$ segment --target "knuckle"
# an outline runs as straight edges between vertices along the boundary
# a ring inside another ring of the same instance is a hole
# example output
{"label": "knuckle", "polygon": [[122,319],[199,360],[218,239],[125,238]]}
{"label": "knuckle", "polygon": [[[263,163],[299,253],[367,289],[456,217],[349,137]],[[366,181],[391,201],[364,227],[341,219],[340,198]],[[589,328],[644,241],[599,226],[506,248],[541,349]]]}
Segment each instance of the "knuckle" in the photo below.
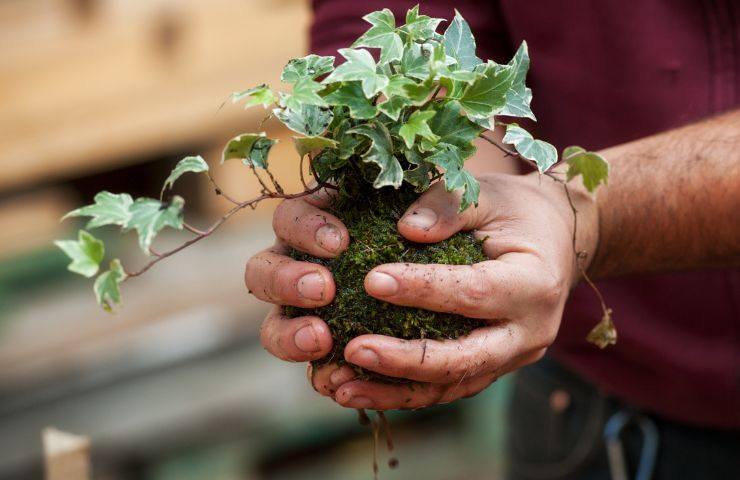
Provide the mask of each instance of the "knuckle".
{"label": "knuckle", "polygon": [[541,301],[548,307],[554,307],[558,305],[562,302],[563,298],[567,291],[564,280],[558,278],[552,274],[548,274],[543,277],[541,287]]}

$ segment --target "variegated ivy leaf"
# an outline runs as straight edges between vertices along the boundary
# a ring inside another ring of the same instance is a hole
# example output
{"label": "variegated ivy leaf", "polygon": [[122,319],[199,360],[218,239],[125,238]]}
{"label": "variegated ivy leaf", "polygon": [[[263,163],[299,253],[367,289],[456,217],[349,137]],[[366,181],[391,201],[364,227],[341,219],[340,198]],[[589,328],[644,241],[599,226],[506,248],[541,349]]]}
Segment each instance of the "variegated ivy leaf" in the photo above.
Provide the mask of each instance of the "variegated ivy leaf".
{"label": "variegated ivy leaf", "polygon": [[282,97],[282,103],[287,107],[293,110],[299,110],[304,105],[327,106],[326,101],[317,93],[325,88],[322,85],[309,78],[301,78],[294,85],[291,93]]}
{"label": "variegated ivy leaf", "polygon": [[413,43],[404,50],[400,65],[402,73],[407,76],[421,80],[426,80],[430,75],[430,68],[431,58],[433,54],[434,47],[430,44],[423,44]]}
{"label": "variegated ivy leaf", "polygon": [[141,250],[147,254],[151,254],[150,249],[152,241],[159,231],[166,227],[170,227],[180,230],[183,228],[183,212],[184,200],[178,196],[174,196],[169,202],[163,202],[149,198],[138,198],[132,205],[130,209],[131,213],[131,217],[125,227],[124,231],[136,230]]}
{"label": "variegated ivy leaf", "polygon": [[[471,144],[478,136],[482,132],[481,128],[469,120],[462,112],[459,104],[453,101],[444,105],[428,123],[433,133],[439,137],[438,143],[443,144],[448,144],[456,146],[459,150],[463,160],[473,155],[475,151],[475,147]],[[422,139],[421,148],[424,151],[432,151],[435,147],[435,143],[431,142],[426,139]]]}
{"label": "variegated ivy leaf", "polygon": [[480,190],[480,186],[478,182],[468,171],[464,170],[463,166],[465,159],[460,150],[456,146],[447,144],[439,144],[439,148],[433,154],[426,158],[427,161],[445,170],[443,178],[446,191],[453,191],[459,189],[463,189],[459,211],[462,212],[471,205],[477,205]]}
{"label": "variegated ivy leaf", "polygon": [[483,74],[464,90],[459,100],[462,106],[468,114],[477,117],[490,117],[506,105],[507,92],[511,89],[516,73],[513,67],[509,65],[500,65],[490,61],[486,64],[477,66],[476,70]]}
{"label": "variegated ivy leaf", "polygon": [[93,288],[98,304],[105,310],[110,312],[121,303],[120,283],[125,280],[126,274],[119,260],[114,258],[109,265],[109,270],[100,274],[96,279]]}
{"label": "variegated ivy leaf", "polygon": [[261,104],[264,108],[266,108],[275,103],[276,99],[275,95],[266,84],[260,85],[241,92],[236,92],[232,94],[232,102],[237,103],[246,99],[244,106],[245,109],[255,105]]}
{"label": "variegated ivy leaf", "polygon": [[476,44],[475,39],[468,24],[457,10],[455,10],[455,17],[446,30],[444,34],[444,45],[446,54],[451,56],[456,60],[458,68],[467,71],[472,71],[478,65],[482,63],[481,59],[476,56]]}
{"label": "variegated ivy leaf", "polygon": [[500,110],[494,113],[501,115],[528,118],[537,121],[530,107],[532,96],[531,90],[525,84],[526,76],[530,63],[527,44],[524,40],[508,65],[511,66],[514,72],[514,76],[511,89],[507,92],[505,105]]}
{"label": "variegated ivy leaf", "polygon": [[295,132],[308,136],[317,136],[323,134],[331,123],[334,116],[333,111],[330,109],[313,105],[303,105],[300,109],[294,110],[289,108],[273,110],[274,115],[286,126]]}
{"label": "variegated ivy leaf", "polygon": [[264,131],[259,133],[250,133],[238,135],[230,140],[224,149],[222,156],[221,163],[231,159],[239,159],[247,166],[253,165],[263,169],[267,168],[267,158],[270,150],[277,140],[267,138]]}
{"label": "variegated ivy leaf", "polygon": [[333,71],[335,58],[334,56],[321,56],[312,54],[299,58],[291,59],[284,68],[281,77],[281,81],[288,83],[295,83],[304,78],[313,79]]}
{"label": "variegated ivy leaf", "polygon": [[400,60],[403,52],[403,44],[400,37],[396,31],[394,14],[388,8],[370,13],[362,18],[373,26],[353,43],[352,47],[360,47],[381,48],[380,61],[381,64],[386,64],[390,62]]}
{"label": "variegated ivy leaf", "polygon": [[95,203],[74,210],[66,214],[62,219],[84,216],[93,217],[87,223],[86,228],[91,229],[106,225],[114,225],[125,226],[128,222],[131,216],[130,209],[134,199],[128,194],[114,194],[106,191],[102,191],[95,195],[94,199]]}
{"label": "variegated ivy leaf", "polygon": [[339,143],[338,158],[345,161],[358,152],[358,148],[362,146],[363,142],[367,142],[366,137],[346,133],[352,128],[352,124],[348,118],[339,123],[334,132],[334,137]]}
{"label": "variegated ivy leaf", "polygon": [[371,54],[366,49],[340,49],[339,52],[346,60],[346,62],[338,66],[322,83],[326,84],[341,81],[361,81],[363,93],[366,97],[370,98],[377,94],[387,85],[389,80],[387,76],[377,72],[377,66]]}
{"label": "variegated ivy leaf", "polygon": [[407,11],[406,20],[406,24],[400,27],[400,31],[407,36],[408,43],[419,42],[425,42],[431,39],[437,39],[435,30],[444,19],[438,18],[434,18],[424,15],[419,15],[419,6],[417,5]]}
{"label": "variegated ivy leaf", "polygon": [[205,172],[209,170],[208,165],[202,157],[198,155],[199,156],[189,156],[184,158],[178,162],[165,181],[161,191],[160,198],[162,197],[164,193],[168,188],[172,188],[176,180],[185,173],[189,172],[196,173]]}
{"label": "variegated ivy leaf", "polygon": [[327,148],[337,149],[339,145],[335,140],[320,136],[313,136],[311,137],[293,137],[293,141],[296,149],[300,157],[303,157],[313,151],[320,150]]}
{"label": "variegated ivy leaf", "polygon": [[352,118],[365,120],[373,118],[378,114],[378,110],[372,102],[364,96],[360,82],[348,82],[342,84],[339,88],[327,95],[324,99],[330,105],[339,105],[348,107]]}
{"label": "variegated ivy leaf", "polygon": [[397,189],[402,184],[403,178],[403,170],[398,160],[393,154],[393,144],[390,134],[384,125],[380,122],[376,121],[370,123],[362,124],[348,131],[350,133],[365,136],[370,140],[370,147],[362,156],[363,161],[377,164],[380,168],[380,172],[372,185],[376,188],[390,185]]}
{"label": "variegated ivy leaf", "polygon": [[568,182],[577,176],[581,174],[584,187],[592,194],[600,184],[606,184],[608,179],[609,171],[609,163],[600,155],[594,152],[589,152],[581,147],[575,146],[571,146],[566,148],[563,152],[562,158],[567,162],[569,166],[566,174]]}
{"label": "variegated ivy leaf", "polygon": [[504,143],[513,145],[516,150],[522,157],[532,161],[535,163],[540,173],[544,173],[546,171],[557,162],[557,151],[554,146],[544,141],[534,139],[531,134],[516,124],[509,124],[506,129],[506,133],[503,139]]}
{"label": "variegated ivy leaf", "polygon": [[67,267],[69,271],[82,275],[89,278],[95,275],[98,271],[100,263],[104,256],[105,250],[103,242],[84,230],[79,230],[78,235],[78,240],[58,240],[53,243],[64,252],[72,261]]}
{"label": "variegated ivy leaf", "polygon": [[431,142],[437,142],[440,138],[432,132],[427,122],[434,117],[436,112],[432,110],[420,111],[417,110],[412,114],[400,128],[399,134],[404,141],[407,148],[411,149],[414,143],[415,137],[419,136]]}

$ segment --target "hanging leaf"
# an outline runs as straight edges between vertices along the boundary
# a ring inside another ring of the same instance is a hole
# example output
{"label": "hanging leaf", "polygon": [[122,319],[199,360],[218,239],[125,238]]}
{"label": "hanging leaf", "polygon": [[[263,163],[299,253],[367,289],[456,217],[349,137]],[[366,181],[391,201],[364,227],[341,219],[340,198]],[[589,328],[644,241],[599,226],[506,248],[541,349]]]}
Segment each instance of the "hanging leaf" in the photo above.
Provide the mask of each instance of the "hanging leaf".
{"label": "hanging leaf", "polygon": [[514,70],[514,77],[512,81],[512,86],[506,94],[506,100],[505,104],[496,114],[516,117],[529,118],[536,121],[536,118],[531,110],[530,105],[532,98],[532,92],[525,84],[526,76],[530,63],[527,44],[524,40],[508,65]]}
{"label": "hanging leaf", "polygon": [[554,146],[541,140],[535,140],[529,132],[515,124],[509,124],[506,129],[506,133],[503,139],[504,143],[511,144],[521,156],[535,163],[540,173],[544,173],[546,171],[557,162],[557,151]]}
{"label": "hanging leaf", "polygon": [[125,227],[125,231],[136,230],[138,237],[141,250],[148,255],[151,254],[150,247],[153,240],[157,233],[166,227],[170,227],[180,230],[183,228],[183,211],[184,201],[180,196],[175,196],[168,202],[163,202],[149,198],[138,198],[133,204],[130,209],[131,213],[131,217]]}
{"label": "hanging leaf", "polygon": [[172,188],[176,180],[185,173],[189,172],[196,173],[205,172],[209,170],[208,164],[205,161],[201,156],[188,156],[178,162],[177,164],[165,181],[161,191],[160,198],[161,199],[165,191]]}
{"label": "hanging leaf", "polygon": [[459,189],[463,189],[459,211],[462,212],[471,205],[477,205],[480,190],[480,186],[478,182],[470,173],[463,169],[464,157],[461,152],[456,146],[447,144],[441,144],[435,153],[426,158],[427,161],[444,169],[445,171],[443,178],[446,191],[453,191]]}
{"label": "hanging leaf", "polygon": [[268,139],[265,132],[261,132],[255,134],[251,133],[238,135],[228,142],[223,152],[221,163],[231,159],[240,159],[246,166],[253,165],[263,169],[267,168],[267,158],[269,151],[278,140]]}
{"label": "hanging leaf", "polygon": [[110,262],[109,270],[100,274],[95,280],[93,289],[98,303],[105,311],[112,312],[115,307],[121,304],[120,283],[125,280],[126,275],[119,259],[115,259]]}
{"label": "hanging leaf", "polygon": [[374,122],[360,125],[347,132],[360,135],[367,137],[370,141],[370,147],[362,156],[363,161],[376,164],[380,167],[380,171],[373,184],[374,188],[379,188],[390,185],[396,188],[400,187],[403,180],[403,170],[398,160],[393,155],[393,144],[389,133],[384,125],[380,122],[374,121]]}
{"label": "hanging leaf", "polygon": [[323,134],[331,123],[334,115],[332,110],[312,105],[303,105],[299,110],[293,110],[289,108],[281,109],[274,109],[273,112],[282,123],[295,132],[308,136],[317,136]]}
{"label": "hanging leaf", "polygon": [[251,88],[242,92],[236,92],[232,94],[232,102],[235,103],[245,100],[244,107],[245,109],[256,105],[261,105],[266,108],[275,103],[276,97],[266,84],[264,84]]}
{"label": "hanging leaf", "polygon": [[339,144],[333,140],[325,137],[317,136],[311,137],[293,137],[293,141],[296,149],[300,157],[303,157],[313,151],[320,150],[327,148],[337,148]]}
{"label": "hanging leaf", "polygon": [[303,105],[327,106],[326,101],[317,93],[325,87],[309,78],[302,78],[296,82],[291,93],[283,97],[283,105],[293,110],[300,110]]}
{"label": "hanging leaf", "polygon": [[360,81],[364,95],[369,98],[373,97],[387,85],[389,80],[387,76],[377,73],[377,66],[371,54],[366,49],[340,49],[339,52],[346,60],[346,62],[338,66],[322,83],[326,84],[341,81]]}
{"label": "hanging leaf", "polygon": [[64,252],[72,261],[67,267],[69,271],[82,275],[89,278],[95,275],[98,271],[100,263],[104,256],[105,250],[103,242],[84,230],[79,230],[78,235],[78,240],[58,240],[53,243]]}
{"label": "hanging leaf", "polygon": [[129,194],[114,194],[106,191],[102,191],[95,195],[94,199],[95,203],[74,210],[66,214],[63,218],[87,216],[92,217],[85,227],[88,229],[96,228],[106,225],[114,225],[125,226],[128,222],[131,215],[130,210],[133,200]]}
{"label": "hanging leaf", "polygon": [[302,79],[314,79],[332,71],[335,59],[335,56],[321,56],[312,54],[299,58],[291,59],[284,68],[281,75],[281,81],[288,83],[295,83]]}
{"label": "hanging leaf", "polygon": [[609,172],[609,164],[602,156],[594,152],[589,152],[581,147],[575,146],[571,146],[566,148],[563,152],[562,158],[568,163],[569,167],[566,173],[567,181],[569,181],[581,174],[584,187],[592,194],[599,185],[607,183]]}

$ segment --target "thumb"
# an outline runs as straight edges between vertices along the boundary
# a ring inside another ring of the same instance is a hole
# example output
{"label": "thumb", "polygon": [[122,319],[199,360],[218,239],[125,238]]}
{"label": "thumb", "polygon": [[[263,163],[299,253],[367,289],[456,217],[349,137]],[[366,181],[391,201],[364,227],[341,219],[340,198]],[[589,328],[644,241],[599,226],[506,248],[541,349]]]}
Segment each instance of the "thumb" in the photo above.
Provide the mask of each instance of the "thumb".
{"label": "thumb", "polygon": [[483,206],[483,197],[481,193],[481,201],[478,207],[471,206],[462,212],[458,212],[460,201],[460,192],[454,191],[449,193],[445,190],[443,182],[437,182],[415,202],[410,206],[398,222],[397,226],[400,234],[411,241],[421,243],[435,243],[448,238],[461,230],[471,230],[477,227],[480,210]]}

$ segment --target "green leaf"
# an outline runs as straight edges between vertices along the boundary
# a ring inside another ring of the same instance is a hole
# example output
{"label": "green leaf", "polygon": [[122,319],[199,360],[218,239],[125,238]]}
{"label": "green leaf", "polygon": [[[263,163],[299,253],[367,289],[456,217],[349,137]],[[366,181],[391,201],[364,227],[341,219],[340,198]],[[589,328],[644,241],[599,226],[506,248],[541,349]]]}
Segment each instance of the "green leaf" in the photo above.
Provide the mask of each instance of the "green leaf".
{"label": "green leaf", "polygon": [[476,44],[475,39],[468,24],[457,10],[455,10],[455,17],[446,30],[444,34],[444,45],[446,54],[451,56],[456,60],[458,68],[468,71],[472,71],[476,66],[482,63],[481,59],[476,56]]}
{"label": "green leaf", "polygon": [[554,146],[541,140],[535,140],[529,132],[515,124],[509,124],[502,142],[513,145],[517,152],[523,157],[534,162],[537,166],[540,173],[544,173],[546,171],[557,162],[557,151]]}
{"label": "green leaf", "polygon": [[335,59],[335,56],[320,56],[312,54],[299,58],[291,59],[284,68],[281,77],[281,81],[288,83],[295,83],[302,79],[314,79],[332,71]]}
{"label": "green leaf", "polygon": [[270,150],[277,140],[267,138],[264,131],[259,133],[250,133],[238,135],[230,140],[225,147],[222,156],[221,164],[230,159],[239,159],[247,166],[253,165],[260,168],[267,168],[267,156]]}
{"label": "green leaf", "polygon": [[567,162],[569,166],[566,174],[568,182],[578,175],[582,176],[583,185],[589,192],[593,193],[600,184],[606,184],[608,179],[609,171],[609,163],[600,155],[594,152],[589,152],[582,148],[577,146],[571,146],[566,148],[563,152],[562,158]]}
{"label": "green leaf", "polygon": [[[472,143],[482,131],[480,127],[468,119],[462,112],[459,104],[453,101],[445,104],[430,121],[429,125],[433,133],[439,137],[439,143],[443,143],[453,145],[459,149],[463,159],[467,158],[475,152],[475,148]],[[434,144],[425,139],[421,141],[423,150],[428,151],[434,148]]]}
{"label": "green leaf", "polygon": [[389,9],[385,9],[367,14],[362,18],[373,26],[353,43],[351,47],[360,47],[381,48],[380,61],[381,65],[394,61],[400,60],[403,52],[403,44],[400,37],[396,32],[394,15]]}
{"label": "green leaf", "polygon": [[409,149],[413,146],[415,138],[417,135],[426,139],[431,142],[435,142],[439,140],[439,137],[432,132],[427,122],[433,117],[434,117],[436,112],[431,110],[423,111],[416,110],[401,127],[399,131],[399,134]]}
{"label": "green leaf", "polygon": [[208,165],[202,157],[198,155],[199,156],[189,156],[184,158],[178,162],[165,181],[161,191],[160,198],[163,196],[165,189],[172,188],[176,180],[185,173],[189,172],[196,173],[205,172],[209,170]]}
{"label": "green leaf", "polygon": [[425,44],[411,43],[404,51],[401,61],[401,71],[404,75],[421,80],[426,80],[430,75],[430,67],[431,59],[434,49],[432,44]]}
{"label": "green leaf", "polygon": [[377,66],[371,54],[366,49],[340,49],[339,52],[346,60],[346,62],[338,66],[322,83],[326,84],[341,81],[361,81],[363,93],[366,97],[371,98],[383,89],[388,83],[388,77],[382,74],[377,73]]}
{"label": "green leaf", "polygon": [[131,218],[125,227],[125,231],[136,230],[138,235],[139,243],[140,247],[146,254],[150,254],[150,247],[153,240],[157,233],[166,227],[174,228],[179,230],[183,228],[183,212],[184,200],[178,196],[173,196],[170,202],[166,203],[161,201],[149,198],[138,198],[133,204],[130,209],[131,213]]}
{"label": "green leaf", "polygon": [[397,189],[402,184],[403,178],[403,171],[399,162],[393,155],[393,146],[390,134],[384,125],[378,121],[374,121],[369,123],[360,125],[348,131],[350,133],[361,135],[370,139],[370,145],[367,151],[362,155],[363,161],[377,164],[380,168],[380,172],[372,185],[377,188],[390,185]]}
{"label": "green leaf", "polygon": [[245,109],[255,105],[261,104],[265,109],[276,101],[276,98],[274,94],[266,84],[260,85],[241,92],[236,92],[232,94],[232,102],[237,103],[242,100],[246,99],[244,106]]}
{"label": "green leaf", "polygon": [[338,148],[338,142],[328,138],[319,136],[305,137],[295,137],[294,135],[293,140],[295,147],[301,158],[313,151],[318,150],[322,150],[326,148],[331,148],[335,149]]}
{"label": "green leaf", "polygon": [[472,204],[477,205],[480,190],[480,186],[477,180],[467,171],[463,169],[464,159],[462,152],[456,146],[447,144],[440,144],[438,150],[427,158],[426,160],[446,170],[443,177],[446,191],[453,191],[459,189],[463,189],[459,211],[462,212]]}
{"label": "green leaf", "polygon": [[282,123],[295,132],[308,136],[318,136],[325,132],[333,118],[333,113],[331,109],[321,107],[313,105],[303,105],[300,109],[294,110],[289,108],[281,109],[274,109],[273,112]]}
{"label": "green leaf", "polygon": [[93,289],[98,303],[104,310],[110,312],[121,303],[120,283],[126,279],[126,274],[119,260],[114,258],[109,265],[109,270],[100,274],[95,280]]}
{"label": "green leaf", "polygon": [[79,230],[78,235],[78,240],[58,240],[53,243],[64,252],[72,261],[67,267],[69,271],[82,275],[89,278],[95,275],[104,256],[105,251],[103,242],[84,230]]}
{"label": "green leaf", "polygon": [[121,194],[114,194],[106,191],[102,191],[95,195],[94,199],[95,203],[79,208],[68,213],[62,218],[86,216],[92,217],[90,221],[87,223],[86,228],[91,229],[106,225],[114,225],[125,226],[129,220],[131,215],[129,209],[133,202],[131,196],[125,193]]}
{"label": "green leaf", "polygon": [[331,105],[340,105],[349,107],[351,117],[357,119],[369,119],[373,118],[377,115],[378,111],[374,104],[364,96],[360,82],[348,82],[342,84],[339,88],[325,97],[324,100]]}
{"label": "green leaf", "polygon": [[425,42],[435,37],[435,32],[438,25],[445,20],[438,18],[434,18],[424,15],[419,15],[419,7],[417,4],[407,12],[405,25],[399,28],[406,35],[408,43],[419,42]]}
{"label": "green leaf", "polygon": [[532,98],[532,91],[525,84],[526,75],[529,68],[530,62],[527,43],[523,41],[516,53],[508,65],[511,66],[515,74],[512,83],[512,88],[507,92],[505,105],[498,111],[493,113],[501,115],[529,118],[536,121],[536,118],[533,113],[530,106]]}
{"label": "green leaf", "polygon": [[288,95],[284,95],[282,102],[285,106],[293,110],[299,110],[304,105],[327,106],[326,101],[317,93],[325,88],[322,85],[309,78],[302,78],[297,81],[294,86],[292,92]]}
{"label": "green leaf", "polygon": [[460,99],[460,103],[469,115],[480,117],[489,117],[505,106],[507,93],[511,87],[516,73],[513,67],[509,65],[500,65],[490,61],[484,66],[479,66],[483,75],[465,89]]}
{"label": "green leaf", "polygon": [[342,160],[346,160],[356,153],[358,148],[362,145],[363,141],[359,136],[347,133],[352,127],[350,120],[346,119],[338,124],[334,132],[334,139],[339,142],[338,158]]}

